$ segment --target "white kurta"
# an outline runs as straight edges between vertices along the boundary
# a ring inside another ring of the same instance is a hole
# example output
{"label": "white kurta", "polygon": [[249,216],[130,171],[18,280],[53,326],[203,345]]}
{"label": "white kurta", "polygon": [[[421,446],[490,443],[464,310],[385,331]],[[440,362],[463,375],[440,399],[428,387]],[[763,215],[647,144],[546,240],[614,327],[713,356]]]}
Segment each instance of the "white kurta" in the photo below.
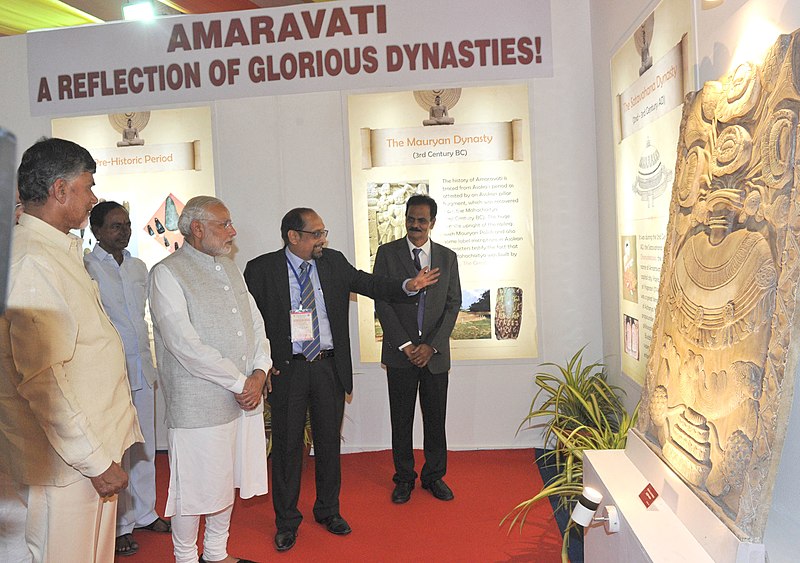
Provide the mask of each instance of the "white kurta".
{"label": "white kurta", "polygon": [[[168,432],[170,463],[170,483],[165,515],[171,517],[177,513],[177,499],[180,498],[181,516],[215,513],[233,503],[234,488],[239,488],[241,497],[246,498],[267,493],[267,463],[262,400],[254,411],[244,411],[236,420],[217,426],[197,428],[171,428]],[[163,340],[179,349],[181,364],[189,371],[206,380],[212,381],[235,393],[241,393],[246,379],[221,352],[202,342],[191,324],[185,297],[177,281],[167,268],[157,268],[152,273],[150,297],[153,320],[159,324]],[[255,338],[254,363],[255,369],[269,370],[271,366],[269,343],[266,337],[262,317],[252,297],[248,295],[252,315]]]}
{"label": "white kurta", "polygon": [[149,333],[145,317],[147,268],[143,261],[131,256],[127,250],[123,250],[123,262],[119,265],[113,255],[106,252],[98,243],[91,253],[84,255],[84,266],[98,285],[103,305],[112,322],[122,338],[133,402],[136,407],[144,442],[130,447],[123,458],[122,464],[129,477],[128,487],[119,493],[117,516],[117,536],[133,532],[134,527],[147,526],[156,520],[158,516],[155,510],[156,498],[155,445],[155,374],[149,342]]}
{"label": "white kurta", "polygon": [[177,499],[180,498],[181,516],[215,513],[231,505],[234,500],[234,488],[239,488],[242,499],[267,493],[267,460],[262,417],[248,416],[243,412],[241,417],[229,423],[214,427],[190,429],[168,429],[170,460],[170,481],[165,513],[168,518],[177,514]]}
{"label": "white kurta", "polygon": [[[0,470],[11,476],[17,498],[0,493],[4,500],[21,501],[11,508],[19,514],[25,509],[25,540],[34,560],[84,563],[113,560],[116,498],[103,502],[90,481],[121,460],[124,450],[142,438],[125,371],[125,358],[121,339],[102,308],[99,292],[84,268],[80,248],[80,240],[31,215],[24,214],[15,228],[9,280],[8,308],[0,320],[0,430]],[[5,551],[6,535],[15,533],[13,526],[0,532],[0,552]],[[11,537],[18,547],[19,537]]]}

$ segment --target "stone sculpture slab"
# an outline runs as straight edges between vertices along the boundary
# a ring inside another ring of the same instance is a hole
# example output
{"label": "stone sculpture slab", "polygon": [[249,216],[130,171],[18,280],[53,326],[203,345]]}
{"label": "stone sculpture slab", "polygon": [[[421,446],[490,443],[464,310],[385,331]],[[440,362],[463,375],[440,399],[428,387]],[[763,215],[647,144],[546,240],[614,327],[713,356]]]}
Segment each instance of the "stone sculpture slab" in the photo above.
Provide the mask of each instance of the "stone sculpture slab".
{"label": "stone sculpture slab", "polygon": [[800,277],[800,203],[798,159],[798,116],[800,112],[800,30],[777,39],[762,63],[744,63],[722,80],[708,83],[685,99],[657,309],[637,431],[742,541],[762,542],[791,403],[798,364],[798,281]]}

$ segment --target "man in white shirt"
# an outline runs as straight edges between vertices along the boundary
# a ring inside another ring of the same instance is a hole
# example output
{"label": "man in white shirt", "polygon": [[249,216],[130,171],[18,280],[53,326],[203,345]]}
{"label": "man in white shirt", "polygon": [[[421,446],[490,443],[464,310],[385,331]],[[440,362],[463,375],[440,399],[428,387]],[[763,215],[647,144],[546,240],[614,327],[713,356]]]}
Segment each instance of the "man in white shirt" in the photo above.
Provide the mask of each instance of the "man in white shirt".
{"label": "man in white shirt", "polygon": [[205,516],[204,552],[200,562],[247,563],[227,555],[227,541],[235,489],[240,488],[240,498],[267,493],[266,442],[263,421],[263,390],[272,361],[262,317],[246,287],[242,275],[229,257],[236,231],[227,208],[218,198],[199,196],[188,201],[179,219],[179,229],[185,239],[184,245],[151,269],[149,296],[155,339],[159,378],[165,393],[170,463],[170,483],[165,514],[170,516],[176,563],[194,563],[198,561],[197,538],[200,516]]}
{"label": "man in white shirt", "polygon": [[148,328],[144,317],[146,294],[147,268],[143,261],[133,257],[126,249],[131,238],[131,222],[127,210],[117,202],[107,201],[96,204],[90,215],[90,225],[97,242],[92,252],[84,256],[84,263],[88,272],[98,284],[103,305],[123,341],[129,383],[145,441],[134,445],[123,456],[123,468],[129,473],[129,485],[119,496],[117,513],[116,552],[120,555],[131,555],[137,552],[139,547],[132,535],[134,527],[164,533],[171,531],[169,522],[160,519],[156,512],[154,386],[155,374],[149,342]]}
{"label": "man in white shirt", "polygon": [[[68,231],[85,227],[90,210],[97,200],[92,191],[95,162],[86,149],[67,140],[41,139],[24,153],[18,172],[19,194],[25,209],[14,232],[7,311],[0,319],[0,471],[7,474],[23,494],[25,538],[33,562],[88,563],[113,561],[117,494],[127,486],[128,478],[120,463],[124,450],[142,439],[126,373],[122,341],[102,307],[98,291],[82,264],[81,240]],[[0,526],[0,554],[6,554],[5,525]]]}

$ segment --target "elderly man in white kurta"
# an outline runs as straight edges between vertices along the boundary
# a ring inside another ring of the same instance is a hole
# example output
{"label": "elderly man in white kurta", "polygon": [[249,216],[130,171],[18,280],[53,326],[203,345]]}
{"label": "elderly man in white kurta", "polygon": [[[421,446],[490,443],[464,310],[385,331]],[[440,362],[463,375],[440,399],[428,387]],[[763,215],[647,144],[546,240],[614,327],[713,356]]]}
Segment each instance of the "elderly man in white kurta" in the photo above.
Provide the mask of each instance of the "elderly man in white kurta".
{"label": "elderly man in white kurta", "polygon": [[68,231],[85,227],[90,210],[97,200],[92,191],[95,162],[86,149],[63,139],[43,139],[24,153],[18,175],[20,197],[26,209],[14,231],[7,312],[0,319],[0,467],[21,495],[27,555],[19,553],[15,531],[0,521],[0,560],[71,563],[107,563],[113,561],[117,493],[127,486],[127,476],[120,464],[124,450],[142,439],[125,369],[125,358],[121,339],[103,309],[97,288],[83,267],[80,239]]}
{"label": "elderly man in white kurta", "polygon": [[131,447],[123,457],[123,467],[129,475],[129,486],[119,494],[117,514],[116,551],[119,555],[132,555],[139,547],[132,534],[135,528],[170,533],[170,523],[159,518],[155,510],[156,496],[155,454],[156,450],[154,396],[155,369],[153,365],[148,327],[145,318],[147,267],[143,261],[130,255],[126,249],[131,238],[131,220],[124,206],[114,201],[105,201],[95,205],[90,214],[90,224],[97,243],[93,250],[84,256],[84,263],[88,272],[98,284],[103,305],[123,341],[129,382],[141,429],[145,441]]}
{"label": "elderly man in white kurta", "polygon": [[228,210],[220,200],[207,196],[198,196],[188,201],[179,220],[179,228],[185,239],[184,245],[150,270],[149,296],[155,339],[159,378],[165,393],[171,470],[166,516],[171,516],[174,552],[177,563],[198,562],[197,538],[200,516],[205,515],[205,532],[201,562],[246,562],[227,555],[227,542],[235,488],[239,488],[242,499],[267,492],[266,446],[263,422],[263,389],[271,362],[269,345],[261,315],[246,287],[242,275],[228,255],[236,234]]}

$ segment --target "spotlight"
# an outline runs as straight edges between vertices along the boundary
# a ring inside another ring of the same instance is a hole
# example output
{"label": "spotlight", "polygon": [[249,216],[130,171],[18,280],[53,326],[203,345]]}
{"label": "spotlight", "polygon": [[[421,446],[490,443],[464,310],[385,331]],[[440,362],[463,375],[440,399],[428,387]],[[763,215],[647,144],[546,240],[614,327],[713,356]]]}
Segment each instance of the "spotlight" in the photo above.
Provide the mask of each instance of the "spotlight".
{"label": "spotlight", "polygon": [[603,496],[600,492],[590,487],[584,487],[583,491],[571,515],[571,519],[578,524],[584,527],[588,526],[592,521],[594,515],[598,508]]}
{"label": "spotlight", "polygon": [[152,2],[149,0],[132,0],[125,3],[122,8],[124,20],[149,20],[154,18],[154,8]]}
{"label": "spotlight", "polygon": [[615,506],[611,505],[604,506],[603,513],[604,517],[595,517],[595,514],[603,499],[603,495],[598,491],[590,487],[584,487],[583,491],[572,513],[571,518],[574,522],[583,527],[587,527],[593,522],[604,522],[605,529],[609,533],[614,533],[619,532],[620,524],[618,512]]}

